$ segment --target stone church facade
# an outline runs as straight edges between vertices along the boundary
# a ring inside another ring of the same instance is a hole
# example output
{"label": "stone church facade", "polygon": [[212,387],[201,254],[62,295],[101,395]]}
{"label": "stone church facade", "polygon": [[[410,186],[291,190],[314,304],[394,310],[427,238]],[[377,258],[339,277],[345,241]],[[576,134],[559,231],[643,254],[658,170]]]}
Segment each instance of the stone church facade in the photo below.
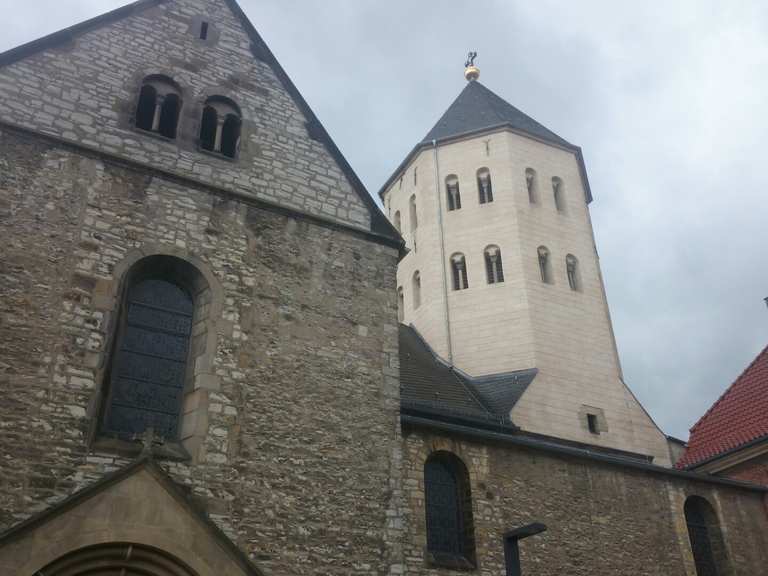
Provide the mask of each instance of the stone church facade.
{"label": "stone church facade", "polygon": [[[286,74],[234,0],[144,0],[0,55],[0,390],[0,574],[203,576],[269,574],[589,574],[704,576],[697,540],[691,536],[692,502],[700,508],[708,557],[719,575],[761,575],[768,547],[765,487],[671,469],[659,430],[634,415],[642,410],[621,382],[600,282],[585,278],[600,268],[583,249],[583,295],[589,296],[601,347],[576,368],[545,361],[565,352],[551,326],[528,322],[529,340],[501,363],[462,368],[444,359],[446,352],[426,328],[398,322],[398,279],[419,248],[382,214]],[[611,404],[598,414],[582,410],[601,401],[575,373],[586,366],[599,372]],[[564,417],[534,427],[523,414],[565,413],[575,406],[575,424]],[[574,384],[564,403],[543,404],[559,381]],[[589,426],[622,432],[591,442]],[[515,193],[511,169],[507,189],[499,177],[496,198]],[[591,226],[574,227],[584,248]],[[574,182],[583,176],[579,163],[567,167]],[[640,424],[626,426],[613,405]],[[456,359],[470,344],[457,342]]]}

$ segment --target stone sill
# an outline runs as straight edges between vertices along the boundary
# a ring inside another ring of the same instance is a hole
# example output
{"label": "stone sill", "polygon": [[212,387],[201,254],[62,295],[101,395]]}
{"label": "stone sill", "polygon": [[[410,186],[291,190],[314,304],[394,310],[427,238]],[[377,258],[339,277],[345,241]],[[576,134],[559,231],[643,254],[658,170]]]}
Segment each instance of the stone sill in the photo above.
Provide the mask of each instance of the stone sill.
{"label": "stone sill", "polygon": [[[132,441],[114,437],[101,436],[96,438],[90,447],[91,451],[103,453],[110,453],[125,457],[135,458],[143,454],[145,447],[141,441]],[[154,444],[151,448],[151,455],[157,459],[177,461],[186,461],[191,460],[191,456],[179,441],[174,441],[161,444]]]}
{"label": "stone sill", "polygon": [[425,554],[428,566],[438,568],[443,568],[461,571],[472,571],[476,570],[475,564],[465,557],[460,555],[454,555],[445,553],[426,551]]}

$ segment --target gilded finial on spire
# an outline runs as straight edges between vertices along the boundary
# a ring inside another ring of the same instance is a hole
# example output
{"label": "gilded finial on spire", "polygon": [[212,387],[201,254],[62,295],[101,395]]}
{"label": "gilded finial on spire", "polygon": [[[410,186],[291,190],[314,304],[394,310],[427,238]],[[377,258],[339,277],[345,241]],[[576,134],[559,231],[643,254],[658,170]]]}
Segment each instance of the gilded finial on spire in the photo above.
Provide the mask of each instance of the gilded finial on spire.
{"label": "gilded finial on spire", "polygon": [[474,81],[478,79],[480,74],[480,70],[473,64],[477,56],[477,52],[472,52],[472,51],[468,53],[468,58],[465,64],[465,72],[464,74],[467,81]]}

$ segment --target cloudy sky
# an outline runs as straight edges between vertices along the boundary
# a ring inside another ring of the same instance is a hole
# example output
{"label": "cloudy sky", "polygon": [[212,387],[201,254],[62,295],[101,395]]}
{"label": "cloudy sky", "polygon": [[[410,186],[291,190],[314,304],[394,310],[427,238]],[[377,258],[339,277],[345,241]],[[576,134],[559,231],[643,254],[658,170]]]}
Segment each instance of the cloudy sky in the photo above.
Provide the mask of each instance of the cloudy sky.
{"label": "cloudy sky", "polygon": [[[761,298],[768,296],[768,163],[766,141],[768,130],[768,2],[650,1],[646,2],[519,0],[241,0],[242,6],[372,193],[437,119],[463,87],[463,61],[469,48],[478,51],[482,83],[568,140],[583,147],[594,196],[593,220],[626,381],[666,433],[687,439],[688,429],[768,341],[768,311]],[[117,0],[0,0],[4,23],[0,51],[124,4]]]}

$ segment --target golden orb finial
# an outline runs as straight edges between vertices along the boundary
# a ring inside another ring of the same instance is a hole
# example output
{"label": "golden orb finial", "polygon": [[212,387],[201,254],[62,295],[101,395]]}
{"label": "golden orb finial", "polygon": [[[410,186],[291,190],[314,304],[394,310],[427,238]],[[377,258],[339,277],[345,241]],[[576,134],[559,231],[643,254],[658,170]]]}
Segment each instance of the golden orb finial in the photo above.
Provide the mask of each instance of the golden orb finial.
{"label": "golden orb finial", "polygon": [[465,63],[465,70],[464,74],[467,81],[474,81],[478,79],[480,75],[480,69],[474,65],[474,61],[477,56],[477,52],[469,52],[467,61]]}

